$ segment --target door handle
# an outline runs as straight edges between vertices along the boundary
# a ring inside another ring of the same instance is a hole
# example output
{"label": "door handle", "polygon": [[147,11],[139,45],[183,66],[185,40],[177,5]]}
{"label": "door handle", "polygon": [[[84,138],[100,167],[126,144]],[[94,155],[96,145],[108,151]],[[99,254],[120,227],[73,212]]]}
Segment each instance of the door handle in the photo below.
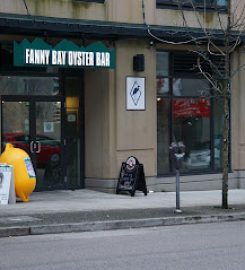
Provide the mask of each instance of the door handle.
{"label": "door handle", "polygon": [[38,141],[36,141],[37,148],[36,149],[36,153],[40,153],[41,151],[41,143]]}
{"label": "door handle", "polygon": [[31,153],[34,153],[34,147],[35,143],[36,142],[32,141],[30,143],[30,149]]}
{"label": "door handle", "polygon": [[30,144],[30,149],[31,153],[40,153],[41,151],[41,143],[38,141],[31,141]]}

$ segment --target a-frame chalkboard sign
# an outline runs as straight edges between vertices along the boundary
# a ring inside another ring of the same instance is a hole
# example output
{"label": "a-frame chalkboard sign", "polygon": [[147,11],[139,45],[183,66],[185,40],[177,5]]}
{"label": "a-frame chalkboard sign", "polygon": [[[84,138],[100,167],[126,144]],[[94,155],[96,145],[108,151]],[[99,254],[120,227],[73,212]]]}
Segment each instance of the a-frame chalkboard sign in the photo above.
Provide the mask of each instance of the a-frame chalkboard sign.
{"label": "a-frame chalkboard sign", "polygon": [[142,191],[146,196],[147,194],[147,189],[144,171],[144,167],[143,164],[139,163],[138,159],[132,156],[130,156],[127,160],[127,161],[122,163],[120,172],[116,189],[116,194],[127,191],[128,192],[133,196],[135,195],[136,190]]}

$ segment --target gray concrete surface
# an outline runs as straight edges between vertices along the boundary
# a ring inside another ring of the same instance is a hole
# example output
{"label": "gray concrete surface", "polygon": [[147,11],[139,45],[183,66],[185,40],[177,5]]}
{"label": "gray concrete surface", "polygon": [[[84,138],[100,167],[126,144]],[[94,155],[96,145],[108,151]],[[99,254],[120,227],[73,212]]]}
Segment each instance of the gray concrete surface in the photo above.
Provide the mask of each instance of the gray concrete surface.
{"label": "gray concrete surface", "polygon": [[84,189],[73,191],[66,190],[42,192],[36,192],[32,194],[28,203],[17,202],[16,204],[0,205],[0,237],[23,235],[72,232],[103,230],[127,228],[171,225],[215,222],[241,220],[245,220],[245,190],[229,190],[229,209],[221,209],[221,191],[195,191],[181,192],[180,197],[182,213],[175,213],[176,201],[176,196],[175,192],[151,192],[146,196],[141,192],[137,192],[133,198],[127,194],[111,194]]}
{"label": "gray concrete surface", "polygon": [[245,258],[245,221],[233,222],[179,226],[175,226],[108,231],[62,234],[0,239],[1,269],[6,270],[85,270],[187,270],[244,270]]}

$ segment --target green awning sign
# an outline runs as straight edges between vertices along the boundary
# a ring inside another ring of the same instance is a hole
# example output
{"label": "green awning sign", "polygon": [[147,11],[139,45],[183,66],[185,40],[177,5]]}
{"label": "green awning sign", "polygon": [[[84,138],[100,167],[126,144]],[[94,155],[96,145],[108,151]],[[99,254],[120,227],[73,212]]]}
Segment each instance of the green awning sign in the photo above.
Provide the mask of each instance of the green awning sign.
{"label": "green awning sign", "polygon": [[68,40],[63,40],[53,47],[40,38],[36,38],[34,41],[30,42],[26,39],[19,43],[14,42],[14,66],[25,67],[29,66],[31,67],[35,66],[36,67],[54,66],[62,68],[67,68],[71,67],[76,68],[115,68],[115,50],[107,48],[102,42],[97,42],[90,45],[86,47],[79,47],[74,43]]}

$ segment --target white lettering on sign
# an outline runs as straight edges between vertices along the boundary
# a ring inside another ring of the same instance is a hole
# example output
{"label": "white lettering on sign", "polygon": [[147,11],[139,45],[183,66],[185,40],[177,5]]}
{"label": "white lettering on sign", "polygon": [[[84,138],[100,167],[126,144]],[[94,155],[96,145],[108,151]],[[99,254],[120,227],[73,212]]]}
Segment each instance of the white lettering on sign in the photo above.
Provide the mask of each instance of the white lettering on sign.
{"label": "white lettering on sign", "polygon": [[87,61],[87,65],[90,66],[94,66],[94,53],[93,52],[89,52],[88,54]]}
{"label": "white lettering on sign", "polygon": [[92,52],[85,52],[69,51],[68,54],[68,65],[71,66],[94,66],[94,53]]}
{"label": "white lettering on sign", "polygon": [[107,53],[101,52],[97,52],[96,55],[96,66],[101,67],[110,67],[110,54],[106,52]]}
{"label": "white lettering on sign", "polygon": [[52,65],[66,65],[66,56],[67,52],[65,51],[57,51],[53,50],[52,53]]}
{"label": "white lettering on sign", "polygon": [[50,52],[49,50],[29,49],[26,49],[25,52],[25,64],[32,64],[47,65],[49,64],[49,60]]}
{"label": "white lettering on sign", "polygon": [[63,66],[67,65],[72,66],[87,66],[91,67],[95,66],[100,67],[110,67],[110,52],[93,52],[71,51],[58,51],[54,50],[50,51],[51,50],[29,49],[25,49],[25,64],[29,64],[48,65],[50,64],[59,66]]}

